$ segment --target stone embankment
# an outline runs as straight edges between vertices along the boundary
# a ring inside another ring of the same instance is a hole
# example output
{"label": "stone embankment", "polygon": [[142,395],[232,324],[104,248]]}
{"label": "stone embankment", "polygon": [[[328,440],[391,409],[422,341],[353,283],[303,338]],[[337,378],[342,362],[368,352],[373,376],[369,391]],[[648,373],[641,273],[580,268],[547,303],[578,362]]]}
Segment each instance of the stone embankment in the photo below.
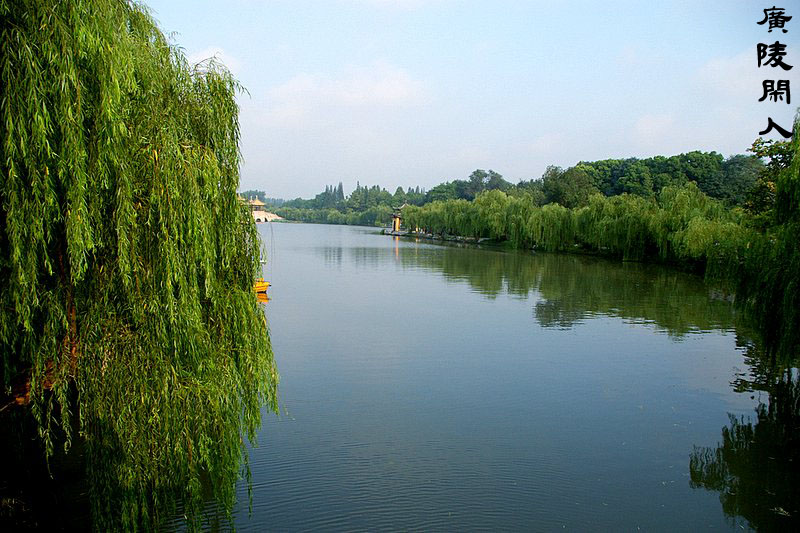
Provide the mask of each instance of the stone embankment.
{"label": "stone embankment", "polygon": [[492,239],[486,238],[481,238],[467,237],[445,234],[438,234],[422,232],[404,231],[393,231],[390,229],[384,228],[381,233],[385,235],[411,237],[452,242],[459,242],[477,244],[493,242]]}

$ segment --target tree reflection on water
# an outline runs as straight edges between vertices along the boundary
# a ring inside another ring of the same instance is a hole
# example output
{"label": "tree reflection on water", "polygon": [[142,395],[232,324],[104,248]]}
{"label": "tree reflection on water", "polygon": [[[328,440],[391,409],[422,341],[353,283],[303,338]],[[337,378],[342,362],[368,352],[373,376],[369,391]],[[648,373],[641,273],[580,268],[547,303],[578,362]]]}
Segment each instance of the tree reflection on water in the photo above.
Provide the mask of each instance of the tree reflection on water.
{"label": "tree reflection on water", "polygon": [[476,291],[491,299],[503,293],[523,297],[534,295],[533,314],[539,326],[569,329],[593,316],[611,316],[639,322],[651,323],[677,338],[691,332],[734,329],[738,317],[730,301],[719,297],[699,276],[658,265],[624,262],[579,255],[511,252],[506,253],[483,249],[442,246],[438,247],[401,248],[400,260],[403,265],[442,273],[448,279],[466,281]]}
{"label": "tree reflection on water", "polygon": [[800,523],[800,467],[800,376],[797,370],[790,368],[781,372],[771,384],[766,384],[762,376],[753,383],[770,394],[768,401],[760,403],[756,409],[754,418],[730,416],[730,424],[722,429],[722,442],[715,447],[695,447],[690,457],[690,486],[719,492],[723,510],[735,525],[747,525],[757,530],[796,530]]}
{"label": "tree reflection on water", "polygon": [[765,349],[749,320],[737,313],[729,298],[703,282],[702,278],[660,266],[600,260],[592,257],[548,254],[501,253],[467,248],[449,254],[446,249],[406,248],[400,256],[402,264],[440,272],[449,279],[465,281],[488,299],[503,293],[534,298],[533,315],[540,327],[569,329],[594,316],[612,316],[633,321],[650,323],[677,339],[691,332],[715,330],[735,331],[737,347],[745,352],[746,371],[733,377],[731,385],[736,392],[761,391],[766,399],[757,406],[754,417],[730,417],[730,424],[722,429],[722,442],[712,447],[695,446],[689,461],[690,487],[719,492],[723,511],[734,525],[768,531],[797,529],[800,524],[800,389],[800,373],[797,369],[797,354],[777,355]]}

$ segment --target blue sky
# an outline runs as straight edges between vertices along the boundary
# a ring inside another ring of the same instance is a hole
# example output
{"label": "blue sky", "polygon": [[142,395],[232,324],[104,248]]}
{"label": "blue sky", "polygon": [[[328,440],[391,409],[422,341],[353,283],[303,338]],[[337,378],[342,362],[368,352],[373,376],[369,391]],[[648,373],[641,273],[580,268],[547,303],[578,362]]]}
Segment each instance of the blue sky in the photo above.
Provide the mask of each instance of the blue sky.
{"label": "blue sky", "polygon": [[[270,197],[312,197],[327,185],[343,182],[346,193],[360,184],[429,188],[445,180],[466,178],[475,168],[494,169],[511,181],[541,177],[547,165],[571,166],[581,160],[676,154],[696,149],[731,155],[745,152],[770,117],[790,129],[800,99],[800,4],[754,1],[575,2],[431,0],[255,0],[204,1],[147,0],[158,23],[194,62],[216,54],[250,92],[239,97],[242,138],[241,189],[264,189]],[[786,63],[798,66],[790,71],[756,66],[756,43],[787,43]],[[759,101],[763,79],[787,79],[798,88],[792,104]],[[786,34],[756,24],[774,4],[796,17],[786,24]]]}

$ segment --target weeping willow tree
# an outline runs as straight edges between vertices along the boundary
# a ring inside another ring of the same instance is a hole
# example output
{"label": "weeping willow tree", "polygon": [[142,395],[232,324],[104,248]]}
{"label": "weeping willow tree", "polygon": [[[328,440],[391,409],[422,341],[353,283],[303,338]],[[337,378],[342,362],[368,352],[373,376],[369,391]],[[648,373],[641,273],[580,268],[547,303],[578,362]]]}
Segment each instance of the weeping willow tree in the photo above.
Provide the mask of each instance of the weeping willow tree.
{"label": "weeping willow tree", "polygon": [[275,410],[277,379],[265,318],[252,291],[252,282],[260,267],[260,245],[255,226],[237,198],[239,151],[237,84],[225,68],[212,62],[190,67],[181,51],[170,45],[143,6],[122,0],[0,0],[0,139],[4,156],[0,159],[0,379],[4,388],[3,408],[27,409],[35,419],[47,454],[78,437],[84,442],[94,526],[99,529],[150,529],[160,521],[159,511],[180,499],[190,519],[196,519],[208,489],[228,512],[234,502],[234,482],[246,470],[245,439],[254,440],[264,404]]}
{"label": "weeping willow tree", "polygon": [[776,350],[783,355],[787,355],[796,362],[800,345],[800,114],[795,118],[793,138],[783,152],[782,161],[770,176],[775,179],[775,204],[771,210],[772,225],[765,230],[764,237],[756,245],[748,248],[744,266],[738,276],[737,296],[745,302],[752,311],[752,315],[765,331],[767,342],[776,346]]}

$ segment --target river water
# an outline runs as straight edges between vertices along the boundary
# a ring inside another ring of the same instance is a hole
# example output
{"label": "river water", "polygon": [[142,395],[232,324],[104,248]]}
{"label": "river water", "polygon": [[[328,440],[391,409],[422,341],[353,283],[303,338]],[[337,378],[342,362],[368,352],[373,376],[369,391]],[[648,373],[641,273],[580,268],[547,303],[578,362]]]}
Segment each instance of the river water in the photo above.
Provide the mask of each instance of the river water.
{"label": "river water", "polygon": [[754,525],[721,504],[722,490],[692,479],[690,462],[714,451],[734,417],[755,418],[755,408],[770,396],[745,385],[754,372],[747,350],[748,336],[730,303],[692,275],[657,266],[618,262],[593,257],[527,253],[463,247],[382,236],[370,228],[296,224],[259,225],[269,260],[263,274],[271,282],[269,303],[264,306],[280,376],[280,416],[265,413],[258,446],[251,450],[252,512],[248,511],[247,483],[241,482],[234,521],[238,530],[577,530],[581,531],[737,529]]}

